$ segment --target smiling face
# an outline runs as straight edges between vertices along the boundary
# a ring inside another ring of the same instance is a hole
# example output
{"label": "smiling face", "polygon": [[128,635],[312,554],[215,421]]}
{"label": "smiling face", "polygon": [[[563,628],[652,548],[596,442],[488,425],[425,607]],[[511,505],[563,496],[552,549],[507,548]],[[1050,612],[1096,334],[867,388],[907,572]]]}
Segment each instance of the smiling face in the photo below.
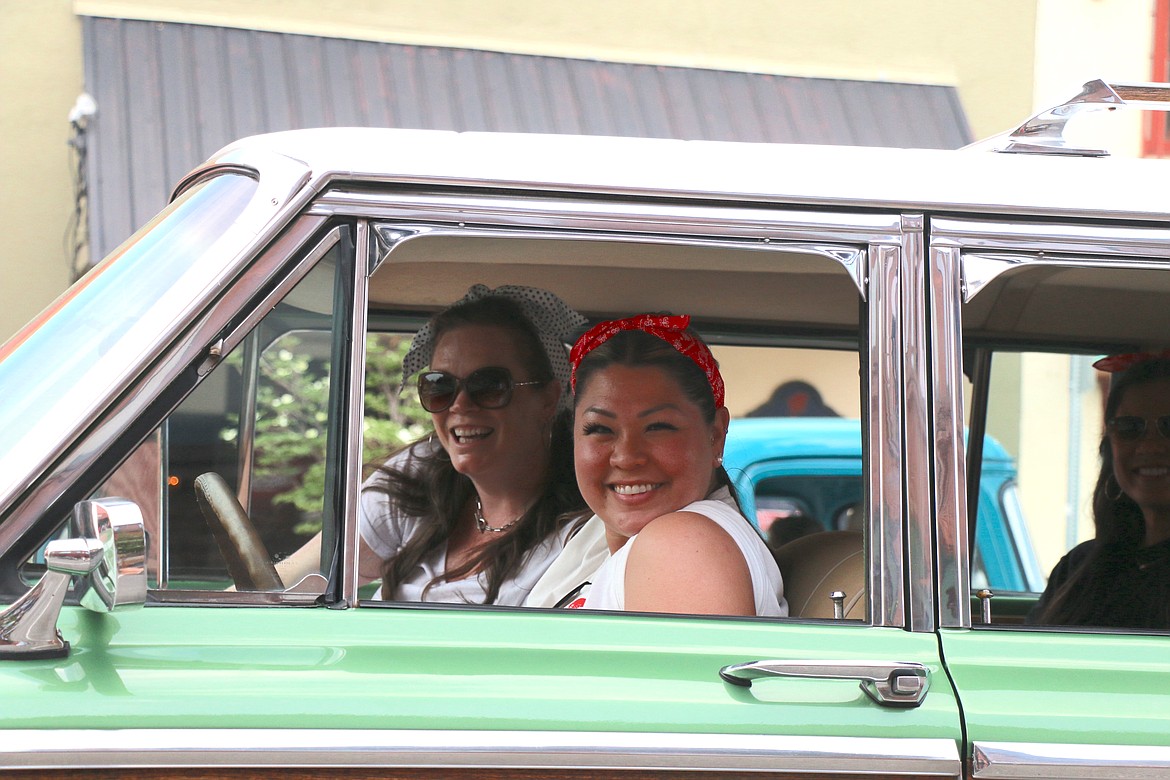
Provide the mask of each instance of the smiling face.
{"label": "smiling face", "polygon": [[[477,405],[462,386],[450,408],[432,415],[436,436],[449,455],[455,469],[476,482],[492,479],[538,482],[548,465],[550,425],[559,395],[559,385],[552,380],[545,385],[514,387],[510,403],[502,408],[486,409]],[[467,325],[447,330],[436,341],[431,361],[432,370],[447,372],[462,380],[478,369],[490,366],[507,368],[515,382],[534,380],[534,371],[529,368],[517,336],[509,329],[495,326]]]}
{"label": "smiling face", "polygon": [[705,498],[712,487],[717,461],[722,455],[727,424],[727,409],[719,409],[714,422],[706,422],[699,407],[686,396],[676,380],[661,368],[612,365],[593,373],[584,386],[578,384],[574,431],[575,466],[579,487],[589,507],[605,521],[610,549],[615,551],[653,519]]}
{"label": "smiling face", "polygon": [[1109,436],[1113,454],[1113,468],[1115,477],[1122,490],[1138,504],[1148,521],[1154,517],[1170,517],[1170,440],[1162,436],[1157,429],[1156,418],[1170,414],[1170,378],[1160,378],[1135,384],[1126,388],[1113,416],[1118,417],[1134,416],[1146,419],[1146,430],[1137,439],[1125,439],[1112,432]]}

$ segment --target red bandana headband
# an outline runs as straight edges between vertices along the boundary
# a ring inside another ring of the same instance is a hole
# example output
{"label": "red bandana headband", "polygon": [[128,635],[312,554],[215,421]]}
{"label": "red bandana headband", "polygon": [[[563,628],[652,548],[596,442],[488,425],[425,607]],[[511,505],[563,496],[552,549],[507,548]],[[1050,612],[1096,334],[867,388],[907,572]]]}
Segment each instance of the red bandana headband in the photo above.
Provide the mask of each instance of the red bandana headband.
{"label": "red bandana headband", "polygon": [[686,331],[690,321],[690,315],[656,315],[644,314],[628,318],[602,322],[590,329],[577,340],[570,353],[570,360],[572,367],[572,386],[575,391],[577,369],[584,357],[618,333],[627,330],[640,330],[666,341],[679,352],[689,358],[705,373],[712,390],[716,408],[723,408],[725,395],[724,383],[713,355],[705,344]]}
{"label": "red bandana headband", "polygon": [[1134,366],[1143,363],[1156,360],[1165,360],[1170,359],[1170,349],[1153,352],[1129,353],[1108,356],[1100,359],[1093,363],[1093,367],[1105,372],[1114,373],[1125,371]]}

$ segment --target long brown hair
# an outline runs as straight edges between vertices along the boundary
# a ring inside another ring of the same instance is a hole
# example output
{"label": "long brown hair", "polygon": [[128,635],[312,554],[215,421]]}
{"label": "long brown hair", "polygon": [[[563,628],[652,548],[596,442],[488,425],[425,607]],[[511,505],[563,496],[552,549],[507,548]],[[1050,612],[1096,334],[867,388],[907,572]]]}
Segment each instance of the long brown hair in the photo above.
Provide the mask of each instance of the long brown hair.
{"label": "long brown hair", "polygon": [[[475,491],[470,478],[456,471],[444,449],[436,443],[432,446],[415,443],[409,465],[401,467],[390,464],[379,466],[382,486],[367,489],[384,489],[397,512],[419,520],[415,533],[383,567],[383,598],[392,598],[398,586],[420,562],[449,540],[462,512]],[[458,581],[481,569],[486,576],[486,603],[495,603],[502,583],[519,572],[527,553],[556,530],[582,513],[585,505],[576,484],[572,456],[571,422],[568,410],[557,413],[552,422],[548,468],[538,498],[509,533],[500,535],[464,564],[448,570],[427,585],[424,591],[441,581]],[[555,381],[553,371],[535,327],[515,301],[499,296],[491,296],[455,305],[434,316],[431,324],[436,342],[444,333],[459,327],[488,326],[504,329],[512,334],[523,362],[533,381]]]}

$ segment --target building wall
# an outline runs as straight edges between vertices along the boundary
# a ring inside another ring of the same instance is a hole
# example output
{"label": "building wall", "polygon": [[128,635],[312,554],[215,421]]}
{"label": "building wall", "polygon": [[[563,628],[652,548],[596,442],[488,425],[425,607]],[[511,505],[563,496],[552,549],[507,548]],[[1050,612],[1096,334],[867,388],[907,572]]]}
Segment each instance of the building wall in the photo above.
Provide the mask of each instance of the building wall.
{"label": "building wall", "polygon": [[792,75],[957,85],[976,138],[1010,127],[1031,109],[1037,0],[870,0],[860,7],[854,0],[594,0],[588,3],[547,0],[125,0],[0,0],[0,183],[0,222],[7,250],[0,259],[0,339],[6,339],[64,289],[70,280],[66,233],[73,206],[66,116],[83,86],[79,15],[186,22],[382,41],[478,48],[497,51],[644,63],[717,68]]}
{"label": "building wall", "polygon": [[610,0],[575,3],[562,0],[306,0],[76,0],[77,13],[228,26],[328,36],[630,62],[728,69],[791,75],[957,85],[977,138],[1005,129],[1031,108],[1037,0],[870,0],[861,5],[854,0]]}
{"label": "building wall", "polygon": [[299,0],[115,0],[0,0],[0,138],[0,219],[8,249],[0,259],[0,338],[5,338],[52,299],[69,281],[65,234],[72,206],[67,114],[82,86],[79,14],[200,23],[341,37],[646,63],[734,69],[795,75],[942,83],[957,86],[975,136],[983,137],[1012,127],[1041,104],[1048,105],[1069,96],[1084,79],[1100,75],[1136,80],[1149,79],[1150,0],[876,0],[859,5],[853,0],[639,0],[596,0],[587,4],[551,0]]}
{"label": "building wall", "polygon": [[0,0],[0,227],[4,247],[0,255],[0,342],[5,340],[55,298],[70,282],[70,254],[66,249],[66,235],[72,210],[71,157],[67,143],[70,135],[67,117],[82,87],[81,27],[69,0]]}

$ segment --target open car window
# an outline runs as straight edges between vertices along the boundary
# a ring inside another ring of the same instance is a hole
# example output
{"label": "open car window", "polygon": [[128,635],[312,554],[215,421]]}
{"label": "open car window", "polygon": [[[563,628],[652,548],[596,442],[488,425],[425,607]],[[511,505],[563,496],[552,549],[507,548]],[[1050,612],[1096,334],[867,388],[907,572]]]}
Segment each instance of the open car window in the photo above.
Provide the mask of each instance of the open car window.
{"label": "open car window", "polygon": [[[369,285],[365,464],[375,467],[398,448],[429,433],[429,415],[420,413],[411,378],[394,373],[413,331],[433,313],[461,297],[473,284],[534,286],[552,291],[593,322],[648,311],[687,313],[713,349],[724,377],[732,420],[724,461],[750,522],[778,547],[815,531],[847,536],[854,552],[843,582],[850,620],[869,620],[864,548],[869,535],[867,471],[862,453],[862,418],[868,411],[862,384],[867,359],[865,305],[853,269],[827,248],[737,247],[732,243],[639,239],[578,240],[571,236],[415,236],[401,242],[392,239],[410,232],[392,225],[377,225],[381,257]],[[781,567],[793,617],[833,618],[832,586],[810,593],[813,567],[832,568],[827,559],[810,564],[809,573],[786,571]],[[855,259],[859,251],[842,245],[840,256]],[[369,605],[387,605],[380,593]],[[788,561],[812,560],[808,552]]]}
{"label": "open car window", "polygon": [[[972,599],[985,587],[993,593],[990,602],[993,624],[1016,625],[1037,619],[1036,602],[1052,571],[1070,550],[1095,537],[1092,496],[1101,468],[1100,452],[1109,375],[1092,367],[1095,360],[1107,354],[1137,352],[1165,345],[1164,300],[1170,289],[1170,268],[1157,261],[1067,257],[1045,264],[977,254],[963,258],[972,275],[987,280],[963,309],[969,425],[987,434],[981,452],[969,450],[968,469],[998,489],[967,498],[976,544],[971,577]],[[991,573],[993,567],[1005,575],[997,579]]]}
{"label": "open car window", "polygon": [[[315,559],[292,579],[281,575],[282,561],[303,548],[324,530],[327,540],[336,537],[329,484],[336,479],[336,454],[342,405],[334,369],[343,355],[343,310],[336,304],[343,247],[336,234],[316,246],[307,271],[276,304],[263,311],[234,348],[224,354],[158,427],[103,482],[91,497],[116,496],[131,499],[142,511],[147,537],[147,575],[155,601],[199,601],[227,591],[320,593],[324,590],[330,558],[313,545]],[[40,572],[39,551],[24,565],[26,581]]]}

